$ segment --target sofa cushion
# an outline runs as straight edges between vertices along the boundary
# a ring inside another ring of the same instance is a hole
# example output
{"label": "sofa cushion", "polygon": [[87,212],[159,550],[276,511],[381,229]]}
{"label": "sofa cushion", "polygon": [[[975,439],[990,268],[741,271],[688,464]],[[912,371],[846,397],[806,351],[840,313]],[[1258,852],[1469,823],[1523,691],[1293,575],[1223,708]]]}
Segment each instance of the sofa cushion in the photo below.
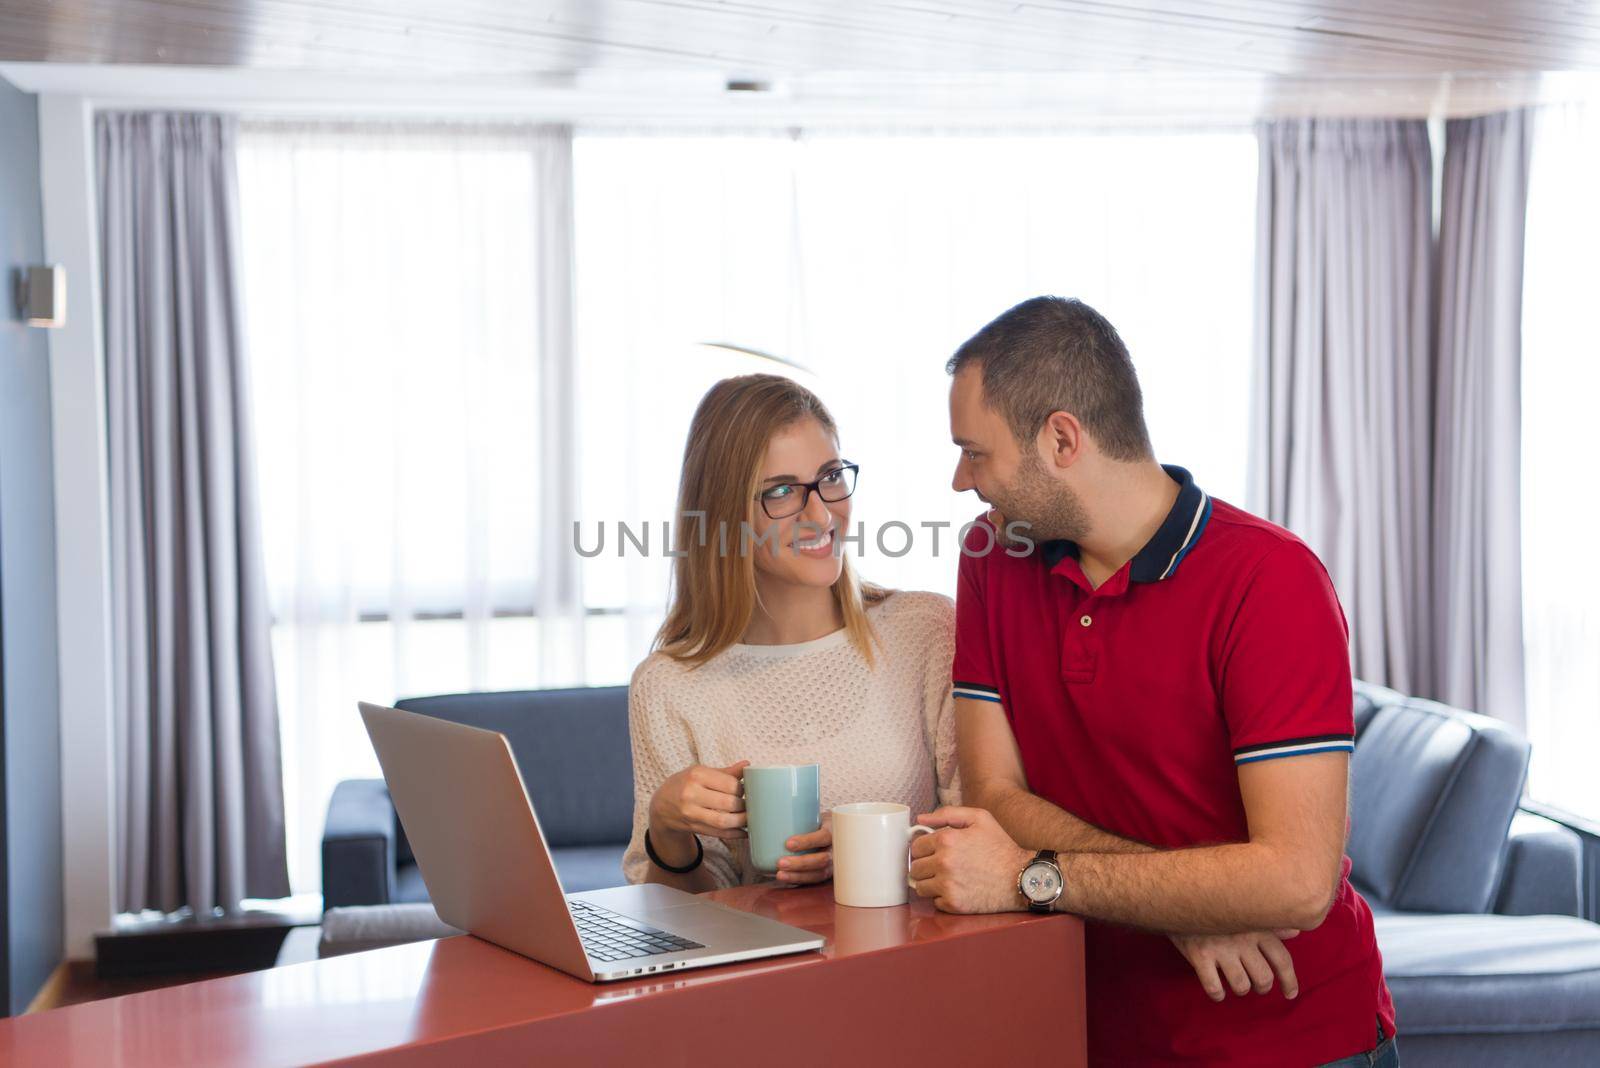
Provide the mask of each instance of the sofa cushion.
{"label": "sofa cushion", "polygon": [[1389,704],[1398,703],[1404,699],[1402,694],[1389,688],[1355,679],[1353,687],[1354,693],[1353,714],[1356,736],[1358,741],[1378,709]]}
{"label": "sofa cushion", "polygon": [[625,843],[632,834],[632,765],[628,721],[627,686],[464,694],[408,699],[397,703],[400,708],[506,734],[545,837],[552,847]]}
{"label": "sofa cushion", "polygon": [[[626,881],[621,864],[626,845],[621,843],[609,845],[553,847],[550,853],[564,892],[569,894],[624,885]],[[412,862],[398,866],[394,882],[393,901],[397,903],[427,903],[431,899],[418,866]]]}
{"label": "sofa cushion", "polygon": [[415,855],[397,812],[393,812],[393,818],[395,845],[395,863],[402,865],[415,863]]}
{"label": "sofa cushion", "polygon": [[1600,1031],[1592,1029],[1530,1033],[1444,1035],[1440,1034],[1410,1035],[1401,1024],[1400,1048],[1404,1068],[1521,1068],[1525,1066],[1540,1068],[1591,1068],[1600,1063]]}
{"label": "sofa cushion", "polygon": [[415,862],[397,866],[392,901],[398,904],[429,902],[430,898],[419,868]]}
{"label": "sofa cushion", "polygon": [[1402,1043],[1412,1034],[1494,1034],[1592,1030],[1600,1033],[1600,926],[1574,917],[1530,916],[1389,914],[1374,918],[1386,976],[1395,1002]]}
{"label": "sofa cushion", "polygon": [[575,846],[552,849],[552,855],[563,890],[569,894],[624,885],[626,881],[622,871],[622,858],[626,847],[624,843],[619,845]]}
{"label": "sofa cushion", "polygon": [[1402,911],[1473,913],[1488,911],[1498,887],[1503,846],[1522,793],[1529,753],[1528,742],[1501,722],[1425,700],[1404,698],[1376,709],[1355,748],[1351,766],[1351,835],[1348,849],[1355,883],[1368,898]]}

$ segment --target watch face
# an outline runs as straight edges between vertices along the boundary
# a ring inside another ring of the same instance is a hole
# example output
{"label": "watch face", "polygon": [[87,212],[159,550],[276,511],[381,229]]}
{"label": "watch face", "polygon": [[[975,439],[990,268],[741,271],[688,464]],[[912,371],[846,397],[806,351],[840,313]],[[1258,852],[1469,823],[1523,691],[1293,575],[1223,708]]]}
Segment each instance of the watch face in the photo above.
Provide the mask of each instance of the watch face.
{"label": "watch face", "polygon": [[1052,865],[1036,862],[1024,869],[1021,882],[1024,895],[1030,900],[1039,903],[1047,903],[1058,897],[1062,889],[1062,881],[1058,870]]}

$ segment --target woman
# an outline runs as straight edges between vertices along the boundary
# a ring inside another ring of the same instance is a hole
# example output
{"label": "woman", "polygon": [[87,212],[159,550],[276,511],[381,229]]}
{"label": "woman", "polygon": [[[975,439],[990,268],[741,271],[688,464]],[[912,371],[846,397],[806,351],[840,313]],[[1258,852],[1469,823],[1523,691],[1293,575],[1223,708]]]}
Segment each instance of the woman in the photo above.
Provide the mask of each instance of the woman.
{"label": "woman", "polygon": [[[635,824],[623,868],[630,882],[654,881],[696,891],[770,878],[751,870],[739,778],[751,762],[820,764],[822,809],[857,800],[899,802],[918,813],[958,801],[951,678],[954,604],[940,594],[890,591],[858,581],[843,553],[857,468],[841,456],[835,422],[815,394],[785,377],[750,375],[721,381],[704,396],[691,423],[682,470],[672,600],[653,652],[634,672],[630,688],[630,719],[635,771]],[[789,839],[788,848],[807,855],[782,858],[776,879],[785,884],[821,883],[832,877],[831,832],[826,824],[818,832]]]}

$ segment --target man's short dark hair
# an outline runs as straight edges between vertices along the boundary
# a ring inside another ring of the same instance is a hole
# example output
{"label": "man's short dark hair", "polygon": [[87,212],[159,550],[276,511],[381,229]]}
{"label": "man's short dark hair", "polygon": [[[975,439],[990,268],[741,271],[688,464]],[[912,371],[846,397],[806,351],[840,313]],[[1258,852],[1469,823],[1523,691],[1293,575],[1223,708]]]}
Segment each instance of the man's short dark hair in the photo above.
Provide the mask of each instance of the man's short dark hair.
{"label": "man's short dark hair", "polygon": [[1154,458],[1143,413],[1142,394],[1127,348],[1111,323],[1082,300],[1042,296],[1023,301],[1000,315],[962,345],[945,365],[951,375],[972,363],[978,364],[985,398],[1004,417],[1020,445],[1030,445],[1051,413],[1063,410],[1075,416],[1109,458],[1127,462]]}

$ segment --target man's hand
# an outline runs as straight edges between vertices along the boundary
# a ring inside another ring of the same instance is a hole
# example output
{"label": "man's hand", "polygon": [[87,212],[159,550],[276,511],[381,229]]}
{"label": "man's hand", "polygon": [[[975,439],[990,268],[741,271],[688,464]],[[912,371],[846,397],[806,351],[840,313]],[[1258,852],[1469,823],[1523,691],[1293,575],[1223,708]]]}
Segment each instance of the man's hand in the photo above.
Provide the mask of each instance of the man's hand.
{"label": "man's hand", "polygon": [[788,851],[802,855],[780,857],[778,863],[777,878],[779,882],[792,885],[808,885],[829,881],[833,874],[832,856],[831,813],[822,815],[823,825],[817,831],[790,837],[784,845]]}
{"label": "man's hand", "polygon": [[1298,996],[1298,983],[1289,952],[1283,943],[1300,932],[1284,929],[1273,932],[1250,932],[1233,935],[1169,935],[1170,939],[1191,965],[1209,997],[1216,1002],[1224,1001],[1228,987],[1242,997],[1253,990],[1260,995],[1272,990],[1275,972],[1285,998],[1292,1000]]}
{"label": "man's hand", "polygon": [[910,871],[918,896],[931,899],[939,910],[956,913],[987,913],[1025,910],[1027,904],[1017,889],[1018,875],[1035,854],[1019,846],[987,811],[973,808],[947,807],[916,818],[918,823],[939,830],[916,838],[911,849],[913,861]]}

